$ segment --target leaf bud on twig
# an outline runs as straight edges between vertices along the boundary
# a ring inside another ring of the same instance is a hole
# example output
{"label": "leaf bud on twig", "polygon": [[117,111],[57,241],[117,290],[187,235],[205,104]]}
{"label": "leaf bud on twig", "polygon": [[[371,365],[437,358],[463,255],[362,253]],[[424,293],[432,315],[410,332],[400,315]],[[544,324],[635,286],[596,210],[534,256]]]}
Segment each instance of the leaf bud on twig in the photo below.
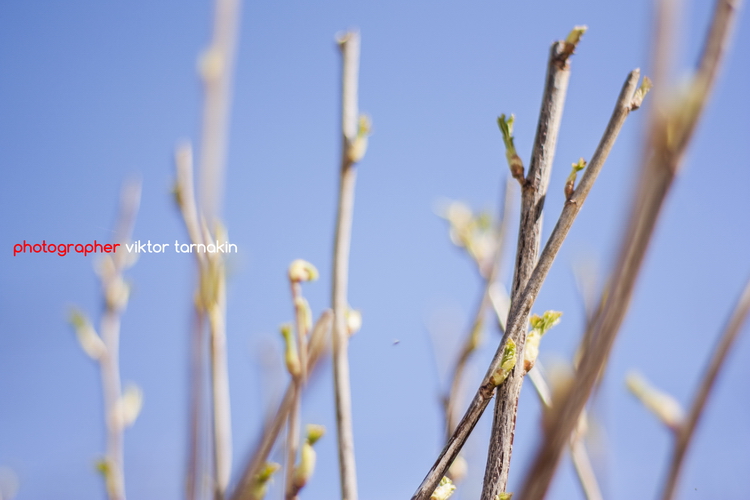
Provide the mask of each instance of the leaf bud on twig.
{"label": "leaf bud on twig", "polygon": [[502,134],[506,150],[506,156],[511,172],[512,176],[516,179],[523,185],[524,179],[524,168],[523,163],[516,150],[514,143],[513,131],[514,117],[512,113],[508,119],[505,114],[502,114],[497,121]]}
{"label": "leaf bud on twig", "polygon": [[298,377],[301,372],[301,367],[293,331],[292,324],[287,323],[280,326],[280,331],[284,339],[285,345],[285,363],[288,371],[292,377]]}
{"label": "leaf bud on twig", "polygon": [[431,495],[430,500],[447,500],[455,491],[456,487],[451,480],[447,477],[443,477],[435,490]]}
{"label": "leaf bud on twig", "polygon": [[288,271],[289,280],[292,282],[297,282],[314,281],[318,279],[319,273],[315,266],[308,262],[302,259],[296,259],[290,265]]}
{"label": "leaf bud on twig", "polygon": [[509,337],[505,346],[500,365],[490,378],[491,383],[496,387],[502,384],[516,365],[516,360],[517,350],[516,343]]}

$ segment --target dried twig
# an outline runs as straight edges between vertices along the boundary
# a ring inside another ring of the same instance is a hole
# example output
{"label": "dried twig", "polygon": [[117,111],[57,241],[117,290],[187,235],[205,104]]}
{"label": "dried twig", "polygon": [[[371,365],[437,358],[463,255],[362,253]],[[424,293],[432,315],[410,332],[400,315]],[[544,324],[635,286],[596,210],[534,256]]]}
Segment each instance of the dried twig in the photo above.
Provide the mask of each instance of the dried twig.
{"label": "dried twig", "polygon": [[[570,73],[569,57],[572,52],[568,42],[558,41],[552,45],[549,57],[545,88],[529,171],[522,185],[522,204],[514,278],[511,290],[511,303],[516,301],[525,287],[537,261],[541,241],[542,213],[551,171]],[[505,491],[509,471],[518,401],[523,380],[523,368],[519,367],[511,372],[507,380],[498,390],[489,449],[483,485],[482,500],[494,500],[497,495]],[[510,336],[506,333],[505,337],[513,339],[522,358],[526,337],[527,313],[519,323],[525,326]]]}
{"label": "dried twig", "polygon": [[[714,49],[726,45],[737,2],[719,0],[717,5],[707,43],[697,71],[686,93],[670,106],[664,101],[664,91],[658,94],[650,120],[649,141],[646,145],[638,192],[633,204],[627,231],[620,246],[620,254],[607,288],[602,295],[597,311],[586,332],[582,359],[576,372],[575,383],[563,404],[553,410],[556,424],[548,430],[522,485],[521,497],[527,500],[541,500],[547,491],[563,449],[607,360],[618,331],[627,311],[639,271],[664,201],[676,175],[680,163],[715,79],[722,50]],[[660,45],[667,42],[658,36],[655,51],[664,62],[665,49]]]}
{"label": "dried twig", "polygon": [[[555,258],[571,226],[603,165],[625,119],[631,110],[639,73],[636,69],[629,74],[621,92],[613,114],[597,149],[581,181],[570,200],[566,202],[559,220],[542,253],[529,281],[519,299],[511,304],[511,308],[506,327],[506,338],[515,331],[527,326],[519,321],[528,315]],[[452,436],[427,475],[413,496],[413,500],[427,500],[460,450],[494,394],[494,388],[489,379],[500,365],[506,342],[505,340],[499,347],[478,390]]]}
{"label": "dried twig", "polygon": [[750,279],[746,284],[744,289],[722,335],[717,344],[697,392],[694,400],[686,419],[677,432],[671,460],[669,474],[662,495],[662,500],[670,500],[674,498],[682,465],[699,420],[705,408],[709,396],[715,384],[719,371],[723,366],[732,346],[741,330],[750,313]]}
{"label": "dried twig", "polygon": [[[287,421],[294,402],[294,381],[290,381],[277,410],[271,419],[267,421],[260,435],[260,441],[248,462],[231,496],[231,500],[261,500],[253,497],[252,486],[253,482],[266,462],[273,446],[277,439],[285,422]],[[313,328],[308,345],[308,373],[312,372],[324,350],[333,320],[333,312],[327,309],[321,315]]]}
{"label": "dried twig", "polygon": [[334,314],[333,335],[333,359],[337,430],[342,500],[357,500],[357,486],[351,408],[351,396],[348,351],[348,335],[346,320],[349,306],[347,296],[349,258],[356,172],[354,166],[364,152],[355,151],[359,143],[358,79],[360,47],[360,37],[358,32],[352,31],[339,37],[338,42],[342,55],[342,155],[340,175],[340,186],[334,247],[332,287],[332,306]]}

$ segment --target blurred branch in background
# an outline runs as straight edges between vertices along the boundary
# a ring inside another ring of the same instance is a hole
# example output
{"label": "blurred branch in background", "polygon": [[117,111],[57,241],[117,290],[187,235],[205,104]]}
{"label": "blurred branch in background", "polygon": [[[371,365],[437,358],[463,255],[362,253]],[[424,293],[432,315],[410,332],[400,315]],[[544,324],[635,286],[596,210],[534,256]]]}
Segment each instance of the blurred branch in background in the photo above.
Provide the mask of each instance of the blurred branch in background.
{"label": "blurred branch in background", "polygon": [[117,226],[113,243],[122,245],[112,253],[103,253],[97,264],[97,272],[100,278],[104,303],[104,309],[98,334],[90,321],[81,311],[73,310],[70,319],[82,348],[93,359],[99,362],[104,402],[105,425],[107,430],[105,457],[97,462],[97,467],[105,479],[106,491],[110,500],[125,500],[124,466],[123,461],[123,430],[134,423],[142,407],[142,391],[135,386],[129,386],[123,394],[121,383],[119,363],[119,352],[121,316],[129,301],[130,287],[124,280],[123,272],[135,263],[136,255],[125,250],[125,246],[130,240],[140,204],[141,184],[135,181],[125,184],[122,190]]}
{"label": "blurred branch in background", "polygon": [[[545,496],[562,453],[596,382],[606,366],[613,344],[628,308],[639,272],[663,204],[677,174],[679,167],[715,80],[721,58],[725,51],[738,2],[718,0],[711,26],[697,70],[691,78],[685,90],[669,93],[665,80],[657,80],[659,87],[651,113],[638,188],[632,207],[627,230],[623,235],[618,259],[593,319],[589,324],[582,345],[582,357],[575,376],[575,382],[561,406],[552,409],[556,424],[548,428],[524,481],[520,496],[525,500],[540,500]],[[665,34],[670,34],[675,12],[673,2],[664,0],[659,3],[659,11],[655,28],[655,75],[661,77],[667,75],[666,64],[673,58],[668,48],[671,41]]]}
{"label": "blurred branch in background", "polygon": [[[294,381],[292,379],[288,385],[277,411],[266,423],[261,431],[259,443],[255,448],[244,469],[231,496],[231,500],[260,500],[265,492],[264,486],[271,476],[262,472],[270,465],[267,460],[284,424],[288,418],[294,403],[295,393]],[[308,344],[308,374],[313,371],[325,349],[333,320],[333,314],[331,310],[325,310],[320,316],[312,330]]]}
{"label": "blurred branch in background", "polygon": [[332,307],[334,315],[333,330],[333,361],[339,462],[342,500],[357,500],[357,482],[353,435],[348,349],[348,336],[347,319],[349,308],[347,295],[348,285],[349,259],[356,173],[355,165],[365,154],[370,127],[370,119],[365,115],[360,115],[358,105],[358,87],[360,48],[360,36],[357,30],[338,35],[337,41],[342,55],[342,86],[341,90],[342,108],[342,151],[338,207],[334,244],[332,287]]}
{"label": "blurred branch in background", "polygon": [[675,497],[677,484],[682,465],[699,420],[705,408],[709,396],[714,386],[720,370],[723,366],[737,337],[750,313],[750,279],[746,284],[724,331],[717,344],[705,373],[701,379],[701,384],[696,392],[692,406],[686,418],[677,430],[670,465],[669,474],[665,483],[662,500],[671,500]]}
{"label": "blurred branch in background", "polygon": [[[220,216],[226,158],[232,79],[237,37],[240,5],[239,0],[216,0],[213,39],[199,59],[198,68],[205,94],[199,168],[200,204],[196,203],[193,185],[192,156],[189,146],[179,147],[177,155],[177,183],[175,189],[178,205],[192,243],[203,244],[227,240]],[[213,453],[213,495],[216,500],[223,500],[230,479],[232,458],[231,423],[226,346],[226,293],[224,260],[221,253],[196,253],[199,275],[193,345],[193,358],[191,364],[191,420],[189,461],[187,466],[186,497],[191,500],[202,497],[200,482],[204,468],[201,451],[202,409],[203,360],[206,352],[203,328],[207,320],[209,333],[210,399]]]}
{"label": "blurred branch in background", "polygon": [[[459,202],[451,202],[442,210],[441,216],[449,222],[451,238],[454,244],[464,249],[474,262],[482,281],[482,291],[481,298],[469,329],[461,345],[450,380],[448,390],[443,399],[445,418],[446,439],[450,439],[456,424],[455,410],[462,392],[462,379],[469,360],[481,344],[485,321],[488,311],[493,307],[492,290],[498,287],[504,293],[502,285],[498,282],[513,197],[513,183],[509,178],[505,183],[500,202],[499,215],[494,227],[490,216],[486,214],[473,215],[469,208]],[[460,482],[465,472],[463,460],[459,458],[461,465],[451,468],[447,474],[453,482]],[[499,324],[502,331],[505,318]]]}

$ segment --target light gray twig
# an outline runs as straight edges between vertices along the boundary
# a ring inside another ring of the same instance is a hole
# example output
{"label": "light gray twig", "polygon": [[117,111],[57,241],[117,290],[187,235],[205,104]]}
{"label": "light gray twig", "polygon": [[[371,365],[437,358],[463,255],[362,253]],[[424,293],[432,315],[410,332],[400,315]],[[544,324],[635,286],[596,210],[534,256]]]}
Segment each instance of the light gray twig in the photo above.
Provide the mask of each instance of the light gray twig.
{"label": "light gray twig", "polygon": [[349,258],[356,172],[352,149],[358,136],[358,81],[360,46],[359,32],[351,31],[340,37],[338,41],[342,56],[342,155],[340,175],[340,186],[334,247],[332,287],[332,306],[334,314],[333,335],[333,362],[339,463],[342,500],[357,500],[357,484],[351,408],[351,395],[348,352],[348,331],[346,321],[349,306],[347,297]]}

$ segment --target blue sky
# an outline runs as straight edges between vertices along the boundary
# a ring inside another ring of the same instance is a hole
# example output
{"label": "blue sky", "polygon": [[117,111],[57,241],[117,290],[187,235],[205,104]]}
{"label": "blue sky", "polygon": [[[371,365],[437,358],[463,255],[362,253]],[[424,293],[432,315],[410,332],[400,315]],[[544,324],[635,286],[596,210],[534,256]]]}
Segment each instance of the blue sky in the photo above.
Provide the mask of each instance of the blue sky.
{"label": "blue sky", "polygon": [[[318,266],[322,279],[304,288],[315,313],[328,306],[339,147],[337,32],[355,26],[362,32],[360,108],[373,117],[370,149],[359,167],[351,258],[350,303],[363,312],[363,327],[351,344],[354,425],[361,498],[404,498],[414,491],[439,451],[443,434],[439,398],[458,339],[468,326],[481,286],[470,262],[448,241],[446,225],[432,211],[440,198],[461,199],[476,208],[494,208],[508,170],[495,120],[500,113],[516,113],[516,145],[527,162],[540,103],[548,46],[579,23],[590,26],[572,62],[572,73],[548,200],[545,233],[550,231],[563,203],[563,185],[572,161],[592,155],[626,74],[635,67],[648,68],[651,18],[650,2],[380,2],[248,2],[243,6],[235,78],[223,219],[240,252],[229,259],[228,342],[236,466],[254,443],[266,411],[285,383],[277,327],[293,313],[284,272],[292,259],[305,258]],[[12,255],[12,246],[23,241],[86,242],[110,238],[121,184],[134,175],[143,180],[143,198],[134,238],[153,241],[188,241],[169,192],[174,178],[172,152],[179,140],[199,138],[202,95],[196,72],[197,55],[209,41],[213,6],[208,2],[5,2],[0,5],[0,214],[0,466],[11,467],[20,478],[19,500],[101,498],[105,492],[92,464],[105,448],[97,367],[82,353],[65,318],[72,304],[99,318],[100,297],[91,256]],[[669,434],[624,390],[624,375],[634,367],[687,405],[716,337],[750,271],[750,215],[749,89],[750,16],[740,11],[733,47],[662,217],[605,380],[593,404],[602,452],[597,469],[607,499],[656,496],[672,444]],[[135,289],[123,321],[121,361],[123,380],[137,383],[145,393],[143,413],[126,435],[126,481],[130,498],[180,498],[187,436],[187,354],[194,266],[189,254],[145,254],[128,273]],[[542,359],[570,359],[584,327],[573,270],[576,265],[597,266],[604,281],[620,238],[635,177],[647,112],[632,114],[556,262],[534,310],[562,309],[563,321],[542,343]],[[745,498],[750,487],[738,479],[750,464],[750,340],[746,329],[722,374],[687,461],[682,482],[683,498]],[[330,432],[319,444],[319,468],[304,497],[331,498],[338,494],[330,367],[321,369],[304,401],[303,421],[326,424]],[[522,396],[510,491],[519,483],[539,435],[539,404],[528,386]],[[675,75],[685,74],[696,58],[709,15],[709,2],[685,2]],[[467,447],[471,475],[459,490],[462,499],[475,498],[481,481],[489,422],[485,417]],[[552,498],[582,498],[569,463],[563,462],[553,487]],[[472,392],[500,338],[490,330],[466,383]],[[511,278],[511,240],[504,270],[505,283]]]}

